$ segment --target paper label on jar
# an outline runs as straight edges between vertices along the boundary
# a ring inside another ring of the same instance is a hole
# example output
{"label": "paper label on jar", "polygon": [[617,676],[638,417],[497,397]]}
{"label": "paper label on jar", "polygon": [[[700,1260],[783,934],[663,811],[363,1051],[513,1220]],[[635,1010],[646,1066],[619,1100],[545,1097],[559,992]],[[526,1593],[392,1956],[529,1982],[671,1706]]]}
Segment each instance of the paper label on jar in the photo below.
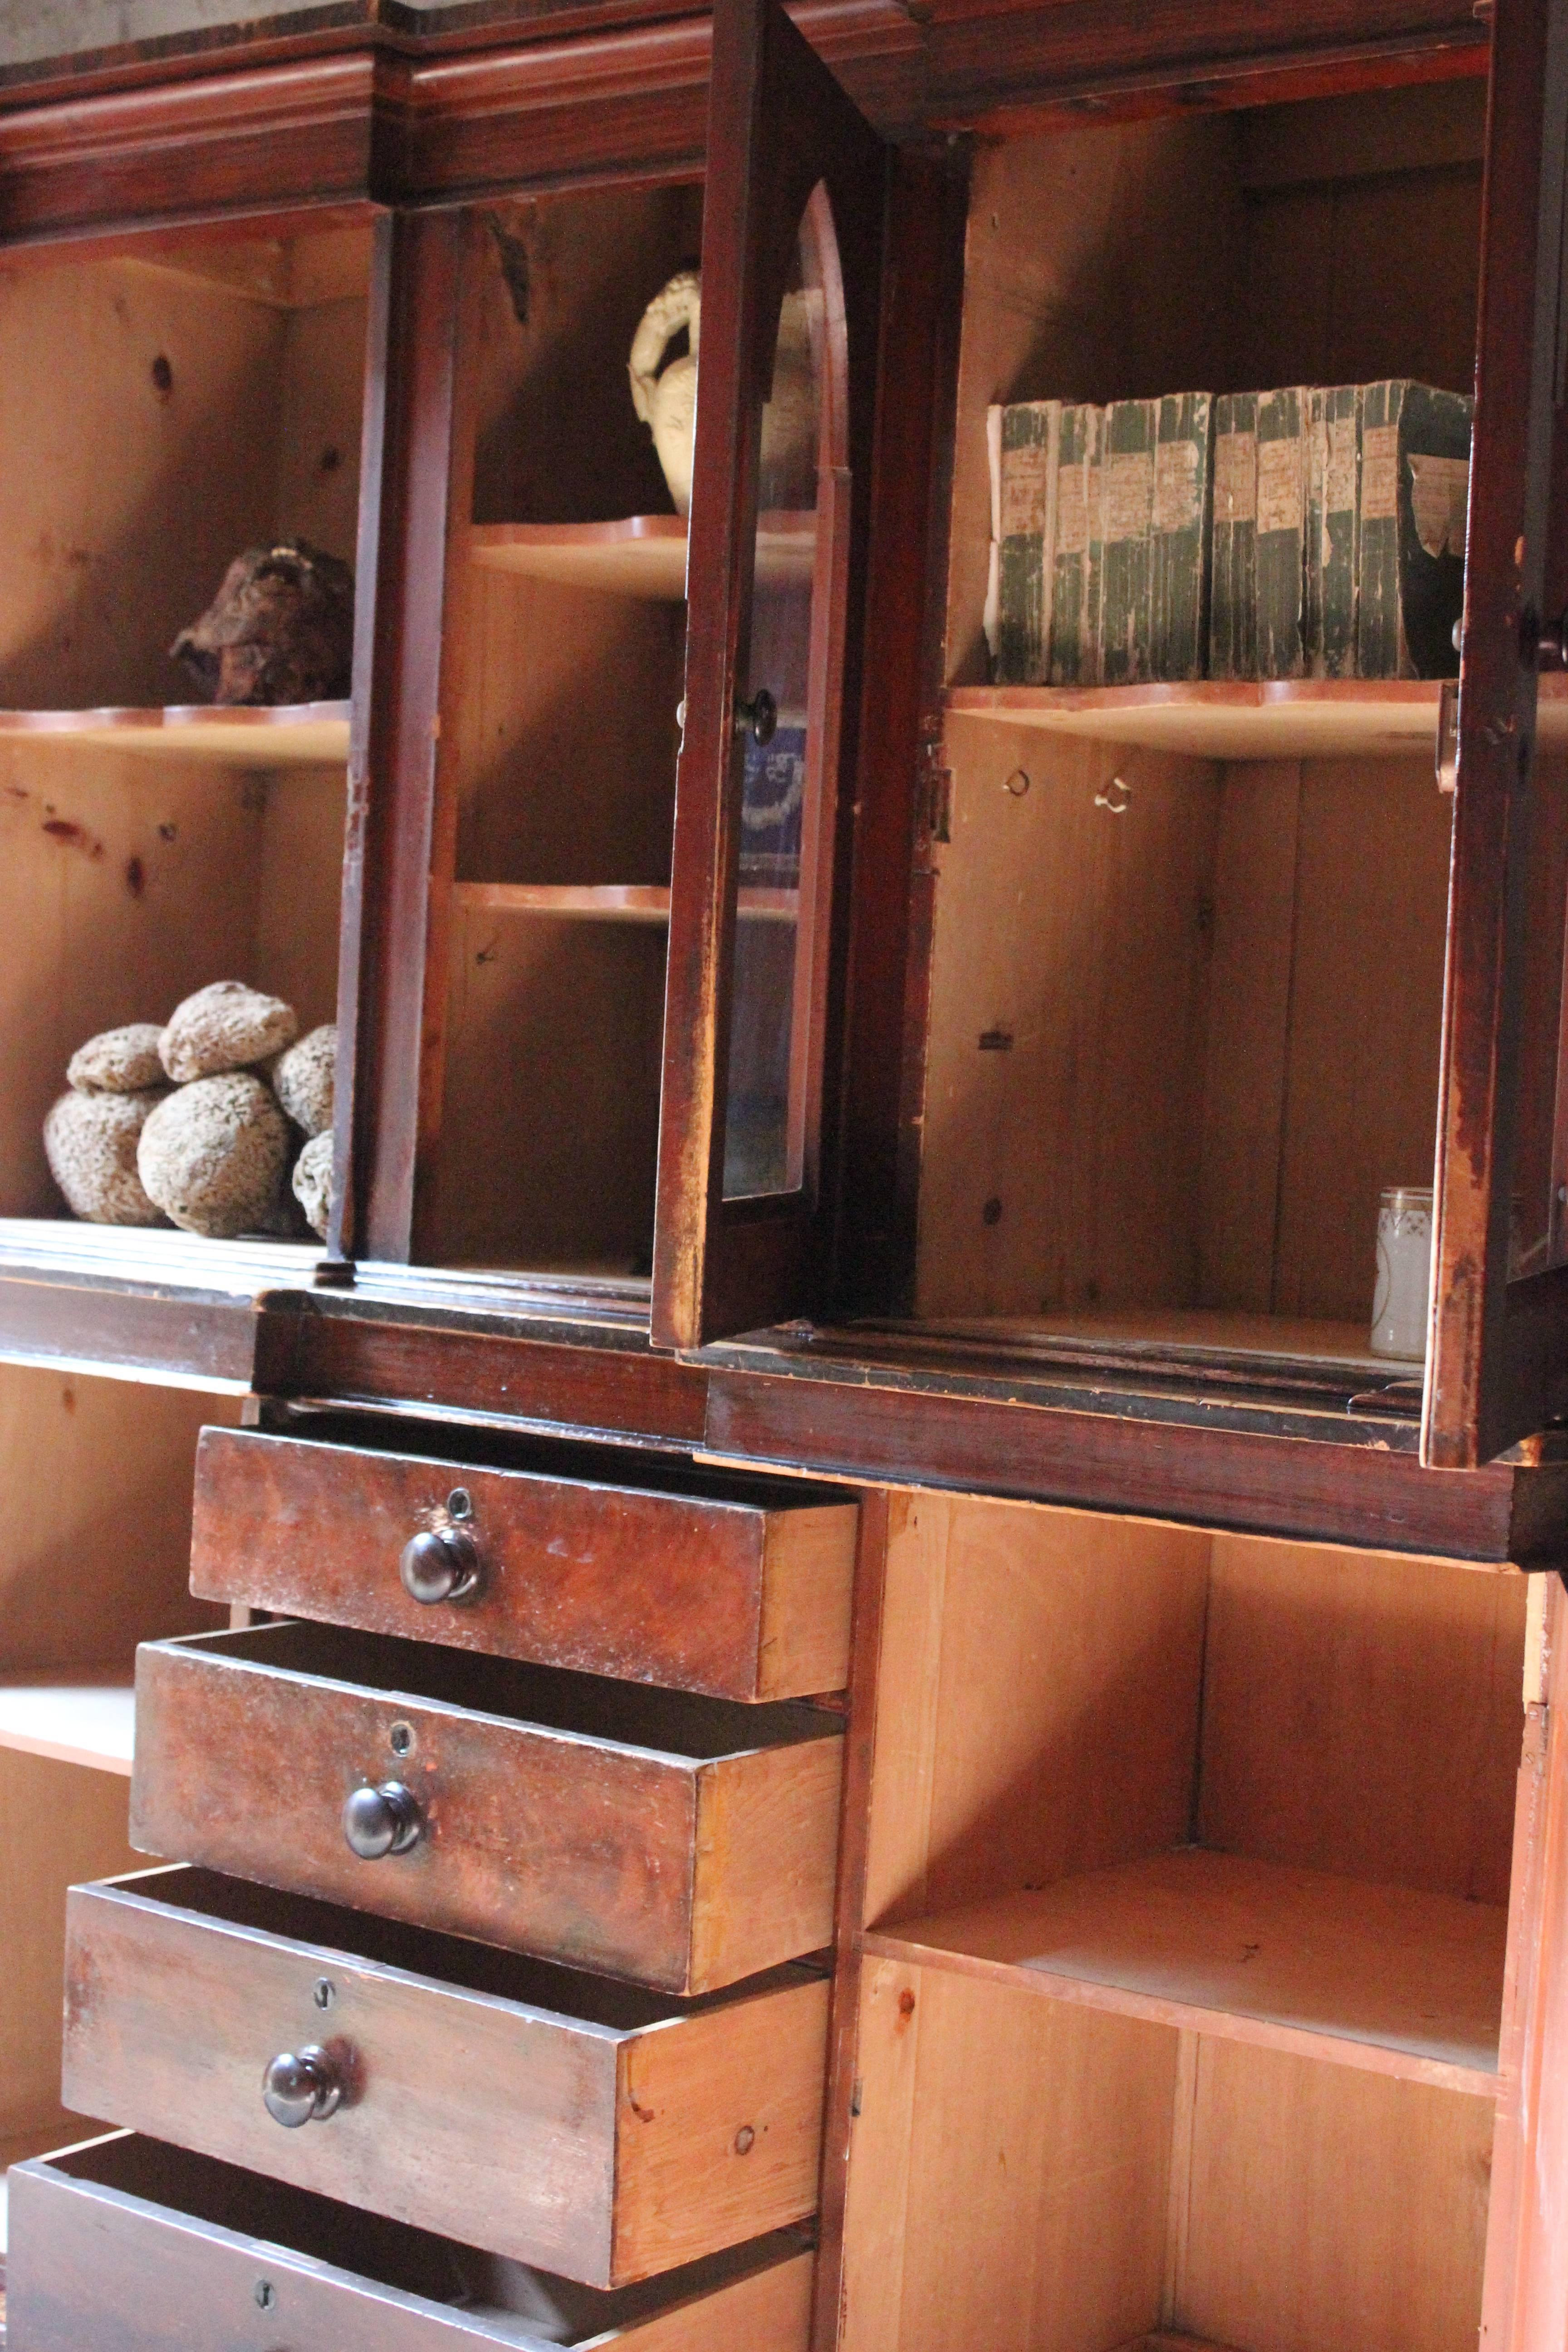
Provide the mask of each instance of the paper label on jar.
{"label": "paper label on jar", "polygon": [[1103,459],[1104,540],[1109,544],[1143,538],[1151,526],[1154,472],[1152,451],[1116,453]]}
{"label": "paper label on jar", "polygon": [[1057,519],[1056,553],[1063,557],[1081,556],[1089,546],[1089,510],[1088,467],[1077,464],[1062,471],[1059,478]]}
{"label": "paper label on jar", "polygon": [[1173,533],[1196,527],[1201,516],[1198,486],[1198,451],[1193,440],[1161,443],[1156,450],[1153,499],[1153,529],[1158,533]]}
{"label": "paper label on jar", "polygon": [[1467,458],[1412,454],[1408,457],[1412,477],[1412,505],[1416,535],[1426,553],[1435,559],[1447,554],[1462,560],[1465,554],[1469,465]]}
{"label": "paper label on jar", "polygon": [[1217,436],[1215,454],[1215,511],[1216,520],[1230,524],[1252,522],[1257,516],[1257,439],[1254,432],[1234,432]]}
{"label": "paper label on jar", "polygon": [[1328,512],[1354,509],[1356,503],[1356,471],[1357,433],[1354,416],[1328,418],[1327,423],[1327,445],[1323,506]]}
{"label": "paper label on jar", "polygon": [[1045,530],[1050,453],[1045,442],[1027,442],[1004,451],[1001,466],[1001,532],[1004,540],[1018,536],[1040,536]]}
{"label": "paper label on jar", "polygon": [[1299,437],[1259,442],[1258,452],[1257,523],[1259,535],[1280,531],[1300,532],[1302,527],[1304,488],[1301,443]]}
{"label": "paper label on jar", "polygon": [[1363,521],[1389,520],[1395,516],[1397,505],[1397,425],[1365,427],[1362,440],[1361,511]]}

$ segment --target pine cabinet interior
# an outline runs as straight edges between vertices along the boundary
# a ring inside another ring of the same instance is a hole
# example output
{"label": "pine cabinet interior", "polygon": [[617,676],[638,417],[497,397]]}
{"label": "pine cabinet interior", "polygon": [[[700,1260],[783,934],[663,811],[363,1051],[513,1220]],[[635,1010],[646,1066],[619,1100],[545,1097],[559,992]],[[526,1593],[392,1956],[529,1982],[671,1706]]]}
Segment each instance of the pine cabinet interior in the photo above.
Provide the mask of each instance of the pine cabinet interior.
{"label": "pine cabinet interior", "polygon": [[[91,260],[48,250],[7,257],[0,296],[5,440],[28,459],[10,468],[0,505],[1,918],[10,947],[0,980],[0,1212],[9,1220],[66,1214],[43,1158],[42,1126],[75,1048],[96,1032],[133,1021],[163,1022],[184,996],[217,979],[241,979],[293,1003],[306,1030],[335,1014],[348,703],[209,709],[170,651],[176,635],[206,609],[239,551],[297,536],[352,563],[355,561],[369,236],[354,226],[259,238],[144,238]],[[132,1257],[148,1236],[128,1228],[121,1238]]]}

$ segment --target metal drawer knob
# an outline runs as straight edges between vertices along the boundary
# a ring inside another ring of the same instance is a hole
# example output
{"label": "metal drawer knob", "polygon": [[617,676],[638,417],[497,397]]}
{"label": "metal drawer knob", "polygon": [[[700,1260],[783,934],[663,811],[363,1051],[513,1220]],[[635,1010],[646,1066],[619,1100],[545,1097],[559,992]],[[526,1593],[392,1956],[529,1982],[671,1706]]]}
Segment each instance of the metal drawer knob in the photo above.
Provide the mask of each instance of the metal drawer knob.
{"label": "metal drawer knob", "polygon": [[343,1834],[352,1852],[361,1859],[373,1860],[410,1850],[419,1840],[425,1824],[415,1795],[402,1783],[390,1781],[376,1787],[363,1786],[351,1792],[342,1810]]}
{"label": "metal drawer knob", "polygon": [[399,1566],[402,1583],[412,1599],[424,1605],[463,1601],[478,1591],[479,1581],[479,1552],[473,1536],[458,1525],[426,1531],[416,1534],[403,1548]]}
{"label": "metal drawer knob", "polygon": [[299,2128],[312,2120],[326,2120],[339,2108],[344,2088],[328,2051],[312,2043],[295,2053],[283,2053],[273,2059],[265,2071],[262,2087],[264,2105],[274,2120],[286,2128]]}

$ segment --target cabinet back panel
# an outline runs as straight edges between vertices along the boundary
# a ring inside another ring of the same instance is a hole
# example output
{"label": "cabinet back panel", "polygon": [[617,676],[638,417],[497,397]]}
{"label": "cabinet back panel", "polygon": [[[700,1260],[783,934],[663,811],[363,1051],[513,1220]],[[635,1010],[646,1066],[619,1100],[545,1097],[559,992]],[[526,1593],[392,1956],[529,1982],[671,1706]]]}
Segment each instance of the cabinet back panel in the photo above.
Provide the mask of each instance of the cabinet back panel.
{"label": "cabinet back panel", "polygon": [[[1196,1278],[1195,1226],[1221,772],[1212,763],[983,726],[952,724],[948,743],[954,772],[952,840],[941,852],[926,1079],[919,1311],[929,1316],[1192,1304]],[[1095,803],[1120,775],[1131,795],[1122,816]]]}
{"label": "cabinet back panel", "polygon": [[27,263],[0,271],[0,439],[16,456],[0,496],[0,701],[7,707],[154,706],[199,698],[167,651],[177,632],[206,608],[236,553],[296,529],[353,559],[363,370],[364,302],[358,295],[304,310],[183,270],[112,258],[60,268]]}
{"label": "cabinet back panel", "polygon": [[1303,761],[1298,821],[1293,966],[1286,1047],[1284,1109],[1272,1310],[1279,1314],[1371,1320],[1379,1192],[1389,1184],[1430,1185],[1434,1162],[1452,802],[1437,792],[1426,762]]}
{"label": "cabinet back panel", "polygon": [[1202,1533],[1072,1513],[922,1495],[893,1497],[880,1673],[890,1700],[879,1725],[867,1899],[868,1917],[888,1924],[1184,1843],[1190,1832],[1209,1538]]}
{"label": "cabinet back panel", "polygon": [[1089,2352],[1139,2338],[1159,2317],[1176,2034],[1168,2029],[1058,2004],[1025,1992],[887,1961],[868,1962],[862,1980],[858,2094],[846,2222],[843,2352]]}
{"label": "cabinet back panel", "polygon": [[0,1556],[0,1678],[19,1680],[94,1667],[121,1669],[128,1682],[138,1641],[221,1625],[223,1611],[192,1599],[188,1587],[194,1468],[197,1436],[205,1423],[237,1423],[238,1402],[148,1385],[0,1365],[0,1486],[8,1536]]}
{"label": "cabinet back panel", "polygon": [[479,299],[474,519],[477,522],[601,520],[672,509],[647,429],[635,415],[628,384],[626,358],[647,304],[678,269],[696,263],[701,247],[701,189],[690,187],[608,189],[499,205],[486,215],[491,227]]}
{"label": "cabinet back panel", "polygon": [[457,872],[460,879],[557,884],[668,883],[678,737],[676,713],[683,690],[684,606],[585,591],[474,569],[466,585],[461,661],[464,681]]}
{"label": "cabinet back panel", "polygon": [[1182,2197],[1172,2195],[1173,2324],[1205,2341],[1278,2352],[1475,2352],[1479,2322],[1494,2106],[1489,2100],[1218,2040],[1198,2037],[1185,2132],[1180,2116],[1174,2145],[1188,2169]]}
{"label": "cabinet back panel", "polygon": [[22,1216],[63,1214],[45,1159],[41,1128],[76,1047],[98,1031],[132,1021],[164,1021],[182,997],[215,980],[234,977],[278,990],[294,1003],[305,1026],[333,1017],[344,802],[342,770],[309,769],[272,777],[195,762],[100,751],[85,757],[58,742],[0,745],[0,932],[8,947],[0,962],[0,1213]]}
{"label": "cabinet back panel", "polygon": [[431,1254],[439,1261],[647,1272],[651,1244],[666,940],[662,928],[493,914],[458,908],[454,921],[450,1026]]}
{"label": "cabinet back panel", "polygon": [[1207,1619],[1198,1835],[1204,1843],[1265,1860],[1403,1885],[1489,1904],[1507,1904],[1521,1734],[1526,1580],[1517,1575],[1215,1534]]}
{"label": "cabinet back panel", "polygon": [[[1196,1307],[1360,1323],[1371,1320],[1378,1193],[1387,1184],[1431,1181],[1451,812],[1425,762],[1323,761],[1222,765],[952,721],[953,823],[942,859],[934,938],[920,1219],[920,1314],[1009,1316]],[[1095,802],[1119,775],[1131,798],[1121,816]]]}

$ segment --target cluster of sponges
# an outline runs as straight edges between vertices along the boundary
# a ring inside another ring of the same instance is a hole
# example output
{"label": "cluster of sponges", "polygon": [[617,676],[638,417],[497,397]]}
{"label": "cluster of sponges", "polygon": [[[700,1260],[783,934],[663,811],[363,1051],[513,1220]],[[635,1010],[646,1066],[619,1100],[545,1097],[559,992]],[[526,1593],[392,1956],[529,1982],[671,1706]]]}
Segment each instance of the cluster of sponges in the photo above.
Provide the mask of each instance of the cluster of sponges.
{"label": "cluster of sponges", "polygon": [[215,982],[182,1002],[166,1024],[134,1024],[94,1035],[71,1056],[68,1091],[52,1106],[43,1136],[50,1170],[73,1213],[88,1222],[120,1225],[154,1225],[166,1219],[184,1230],[213,1238],[289,1231],[291,1220],[283,1183],[292,1160],[292,1192],[310,1226],[324,1236],[330,1205],[336,1030],[327,1024],[300,1039],[294,1009],[237,981]]}

